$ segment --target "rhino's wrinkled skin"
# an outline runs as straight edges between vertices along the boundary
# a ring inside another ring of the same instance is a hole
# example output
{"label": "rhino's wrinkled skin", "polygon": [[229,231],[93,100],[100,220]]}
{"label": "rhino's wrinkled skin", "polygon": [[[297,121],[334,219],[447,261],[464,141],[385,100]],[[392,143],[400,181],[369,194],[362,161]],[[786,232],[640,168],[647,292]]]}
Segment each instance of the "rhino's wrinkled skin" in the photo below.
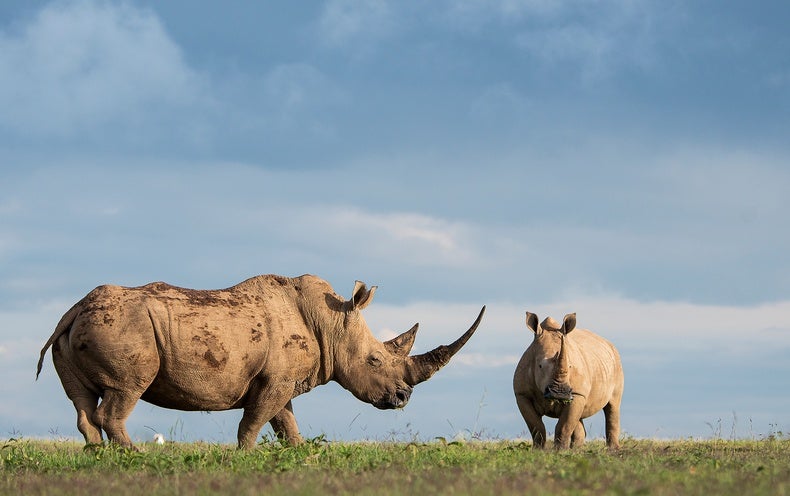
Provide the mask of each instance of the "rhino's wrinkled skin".
{"label": "rhino's wrinkled skin", "polygon": [[101,442],[103,430],[110,441],[130,448],[132,444],[124,424],[139,398],[165,408],[198,411],[244,409],[238,432],[239,448],[252,448],[263,425],[269,421],[278,436],[294,445],[302,441],[293,413],[291,399],[333,379],[359,399],[382,409],[401,408],[408,402],[413,387],[443,367],[474,333],[481,319],[485,306],[471,328],[453,344],[439,347],[423,355],[409,356],[418,326],[383,344],[374,338],[360,313],[371,301],[376,288],[357,282],[350,301],[337,296],[326,281],[311,275],[292,278],[270,275],[254,277],[225,290],[190,290],[158,282],[139,287],[99,286],[72,307],[62,318],[42,350],[37,370],[37,378],[47,349],[52,346],[53,361],[64,388],[76,409],[78,428],[88,444]]}
{"label": "rhino's wrinkled skin", "polygon": [[620,405],[623,392],[624,376],[619,354],[614,346],[608,341],[586,329],[576,329],[576,314],[567,314],[561,326],[549,316],[538,327],[538,316],[527,311],[527,326],[534,334],[533,341],[523,355],[516,368],[513,385],[518,407],[527,424],[535,446],[544,447],[546,440],[546,430],[542,420],[543,416],[558,418],[555,435],[555,448],[566,448],[583,444],[586,434],[582,420],[604,409],[606,441],[610,448],[619,448],[619,431]]}

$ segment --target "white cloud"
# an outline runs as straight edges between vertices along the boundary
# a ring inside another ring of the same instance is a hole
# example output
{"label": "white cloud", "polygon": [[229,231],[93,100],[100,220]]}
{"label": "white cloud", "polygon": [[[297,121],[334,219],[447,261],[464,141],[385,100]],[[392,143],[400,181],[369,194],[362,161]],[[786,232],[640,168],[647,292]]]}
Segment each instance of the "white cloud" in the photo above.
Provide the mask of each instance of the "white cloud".
{"label": "white cloud", "polygon": [[281,233],[286,239],[301,240],[322,249],[331,248],[337,252],[345,252],[356,257],[366,257],[395,264],[397,259],[417,265],[432,264],[443,266],[457,266],[475,262],[478,258],[473,240],[473,228],[466,224],[409,212],[373,213],[353,207],[329,206],[300,207],[267,209],[255,213],[258,219]]}
{"label": "white cloud", "polygon": [[125,4],[80,0],[54,3],[41,10],[28,24],[0,33],[0,105],[4,109],[0,121],[7,127],[21,131],[67,136],[85,132],[109,122],[130,123],[151,118],[147,112],[193,105],[201,96],[201,79],[185,64],[180,50],[168,36],[159,20],[153,13]]}
{"label": "white cloud", "polygon": [[521,354],[501,354],[479,353],[466,353],[462,351],[457,356],[453,358],[453,363],[457,364],[461,366],[466,366],[476,368],[496,368],[504,366],[515,367],[521,357]]}
{"label": "white cloud", "polygon": [[397,242],[410,242],[423,243],[437,249],[443,254],[459,253],[459,245],[458,241],[460,226],[419,214],[399,213],[379,215],[367,213],[354,209],[346,209],[338,212],[330,217],[330,222],[345,228],[353,227],[365,230],[382,232],[390,239]]}

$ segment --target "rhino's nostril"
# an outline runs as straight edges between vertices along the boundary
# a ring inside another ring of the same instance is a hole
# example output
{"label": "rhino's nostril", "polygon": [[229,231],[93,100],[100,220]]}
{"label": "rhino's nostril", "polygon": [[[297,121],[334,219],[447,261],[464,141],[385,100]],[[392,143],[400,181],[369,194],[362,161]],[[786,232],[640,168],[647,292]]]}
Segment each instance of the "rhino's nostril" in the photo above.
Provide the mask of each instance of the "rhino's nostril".
{"label": "rhino's nostril", "polygon": [[408,401],[410,397],[410,391],[408,390],[402,389],[398,389],[396,392],[395,396],[399,403],[404,403]]}

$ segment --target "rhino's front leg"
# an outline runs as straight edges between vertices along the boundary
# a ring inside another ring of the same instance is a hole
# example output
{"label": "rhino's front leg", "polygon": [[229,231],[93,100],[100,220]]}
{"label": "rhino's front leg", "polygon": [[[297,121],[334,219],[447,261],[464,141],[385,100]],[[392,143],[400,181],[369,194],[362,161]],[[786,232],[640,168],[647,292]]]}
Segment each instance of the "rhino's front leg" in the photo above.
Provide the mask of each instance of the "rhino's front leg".
{"label": "rhino's front leg", "polygon": [[586,438],[586,430],[583,423],[583,420],[579,420],[577,426],[572,433],[571,442],[571,447],[578,447],[582,446],[585,442]]}
{"label": "rhino's front leg", "polygon": [[291,401],[289,401],[284,408],[277,413],[269,422],[278,438],[282,441],[294,446],[302,444],[303,440],[299,432],[298,426],[294,415]]}
{"label": "rhino's front leg", "polygon": [[556,426],[554,447],[560,449],[565,449],[570,448],[572,438],[579,428],[584,429],[583,425],[580,425],[581,421],[581,417],[586,402],[584,398],[579,396],[574,396],[573,401],[566,405],[561,414]]}
{"label": "rhino's front leg", "polygon": [[528,426],[531,435],[533,440],[533,446],[540,448],[545,447],[546,435],[546,429],[541,417],[537,412],[531,400],[525,395],[516,394],[516,399],[519,410]]}
{"label": "rhino's front leg", "polygon": [[277,413],[285,409],[293,395],[294,390],[293,383],[282,382],[255,387],[248,393],[246,406],[238,429],[238,449],[250,449],[255,446],[258,435],[264,424],[274,418]]}

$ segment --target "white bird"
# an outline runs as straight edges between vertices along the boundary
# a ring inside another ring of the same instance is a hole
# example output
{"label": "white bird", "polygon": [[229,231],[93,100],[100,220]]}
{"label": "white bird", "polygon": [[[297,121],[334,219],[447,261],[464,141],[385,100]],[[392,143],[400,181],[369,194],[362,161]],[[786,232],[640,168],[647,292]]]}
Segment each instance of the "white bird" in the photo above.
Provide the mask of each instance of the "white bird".
{"label": "white bird", "polygon": [[165,439],[163,435],[159,433],[155,433],[157,434],[154,434],[153,439],[156,444],[162,445],[165,443]]}

